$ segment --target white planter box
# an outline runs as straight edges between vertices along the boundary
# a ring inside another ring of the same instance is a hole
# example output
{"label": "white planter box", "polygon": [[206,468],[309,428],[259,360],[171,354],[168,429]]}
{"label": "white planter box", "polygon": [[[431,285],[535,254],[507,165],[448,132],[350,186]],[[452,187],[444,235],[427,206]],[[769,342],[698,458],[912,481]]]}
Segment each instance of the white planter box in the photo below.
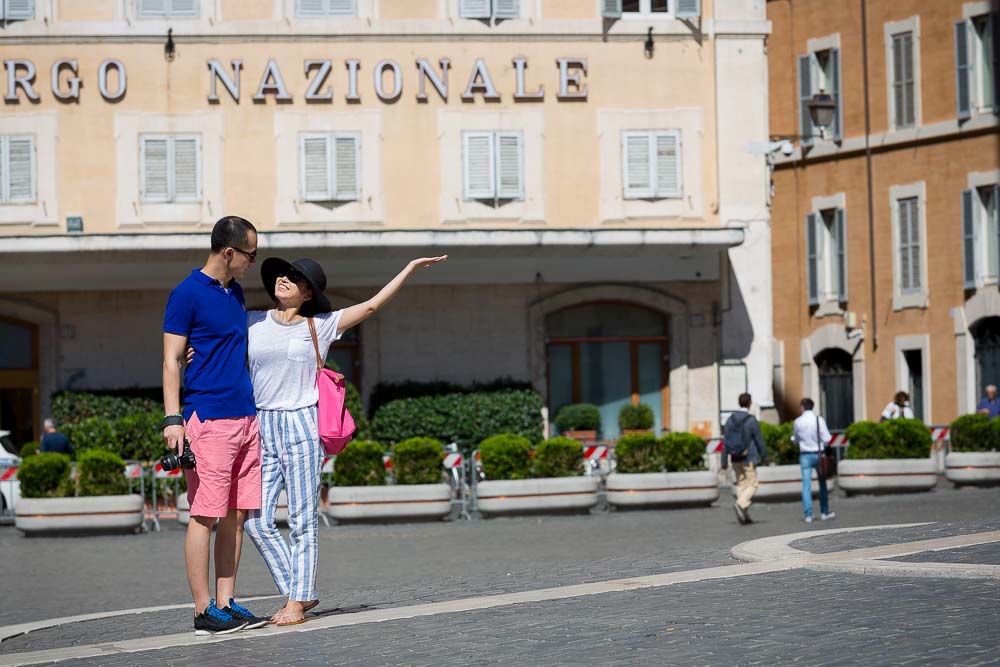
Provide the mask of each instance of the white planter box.
{"label": "white planter box", "polygon": [[611,474],[607,476],[607,499],[609,504],[618,507],[676,507],[709,506],[719,498],[718,478],[715,472],[707,471],[693,471],[691,472]]}
{"label": "white planter box", "polygon": [[841,461],[838,470],[838,479],[840,486],[848,495],[928,491],[934,488],[938,479],[934,458],[920,459],[850,459]]}
{"label": "white planter box", "polygon": [[[177,505],[177,521],[183,525],[187,525],[190,520],[190,505],[187,492],[183,492],[178,496]],[[275,517],[275,524],[287,524],[288,512],[288,505],[286,492],[282,491],[279,496]]]}
{"label": "white planter box", "polygon": [[[776,502],[800,500],[802,491],[801,470],[799,464],[785,464],[787,465],[761,466],[756,468],[758,483],[758,487],[753,497],[753,501]],[[818,497],[819,491],[819,485],[815,469],[813,470],[811,488],[813,497]],[[837,487],[836,478],[826,479],[828,493],[832,493]],[[729,477],[732,482],[731,490],[734,497],[737,493],[734,474],[730,472]]]}
{"label": "white planter box", "polygon": [[56,498],[22,498],[16,507],[15,527],[26,535],[102,533],[108,532],[135,533],[143,524],[143,502],[140,495],[122,495]]}
{"label": "white planter box", "polygon": [[331,487],[329,493],[329,507],[326,514],[338,521],[390,521],[424,519],[443,519],[451,513],[451,487],[445,483],[435,484]]}
{"label": "white planter box", "polygon": [[547,478],[524,480],[490,480],[479,483],[477,487],[478,510],[484,516],[494,516],[516,514],[578,512],[587,512],[597,504],[598,477],[574,477]]}
{"label": "white planter box", "polygon": [[950,452],[945,459],[945,470],[947,479],[957,486],[970,485],[985,486],[1000,485],[1000,452]]}

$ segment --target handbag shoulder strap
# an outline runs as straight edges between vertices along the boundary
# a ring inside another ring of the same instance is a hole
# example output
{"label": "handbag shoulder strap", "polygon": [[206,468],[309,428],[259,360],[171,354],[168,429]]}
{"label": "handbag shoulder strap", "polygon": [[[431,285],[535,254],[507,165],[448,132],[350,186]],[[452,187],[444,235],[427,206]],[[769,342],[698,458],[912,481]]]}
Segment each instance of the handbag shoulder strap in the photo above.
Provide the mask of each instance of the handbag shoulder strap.
{"label": "handbag shoulder strap", "polygon": [[318,339],[314,323],[312,317],[308,317],[307,320],[316,357],[317,371],[321,370],[324,366],[319,350]]}

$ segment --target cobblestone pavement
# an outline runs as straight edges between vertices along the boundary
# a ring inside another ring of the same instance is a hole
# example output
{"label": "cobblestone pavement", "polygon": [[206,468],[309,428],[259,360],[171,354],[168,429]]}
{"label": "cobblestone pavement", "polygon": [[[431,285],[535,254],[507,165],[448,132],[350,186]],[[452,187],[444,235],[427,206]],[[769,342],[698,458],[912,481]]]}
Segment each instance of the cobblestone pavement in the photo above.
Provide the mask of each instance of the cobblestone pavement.
{"label": "cobblestone pavement", "polygon": [[1000,546],[995,543],[958,548],[918,553],[887,560],[894,560],[910,562],[953,563],[1000,565]]}
{"label": "cobblestone pavement", "polygon": [[[910,658],[941,657],[939,649],[961,647],[960,652],[928,664],[990,664],[986,650],[1000,648],[1000,633],[995,632],[1000,596],[996,580],[908,579],[796,571],[684,584],[659,589],[605,594],[286,635],[85,660],[70,664],[188,664],[197,660],[246,665],[282,663],[301,664],[611,664],[755,664],[798,657],[806,664],[833,664],[840,660],[903,664]],[[933,493],[834,500],[837,521],[803,525],[798,503],[754,505],[752,526],[738,527],[726,494],[716,507],[700,510],[654,511],[445,523],[321,528],[321,615],[355,612],[733,564],[727,551],[736,543],[770,535],[862,525],[932,521],[934,525],[887,531],[867,531],[797,540],[792,546],[817,553],[1000,529],[1000,494],[996,489],[955,491],[944,487]],[[19,576],[6,578],[0,625],[92,612],[188,602],[183,579],[183,533],[175,527],[158,534],[116,537],[24,539],[11,529],[0,529],[0,563]],[[0,660],[21,652],[191,631],[189,608],[61,625],[12,638],[0,644]],[[272,594],[274,588],[256,551],[247,543],[238,586],[241,597]],[[1000,563],[1000,543],[904,557],[937,562]],[[836,653],[833,638],[810,644],[815,628],[803,619],[814,608],[817,590],[831,595],[818,607],[823,627],[836,617],[846,624],[830,634],[850,643],[850,654]],[[887,655],[876,635],[916,647]],[[280,602],[266,599],[249,605],[259,613],[276,609]],[[752,620],[731,622],[732,614]],[[950,610],[941,617],[934,605]]]}

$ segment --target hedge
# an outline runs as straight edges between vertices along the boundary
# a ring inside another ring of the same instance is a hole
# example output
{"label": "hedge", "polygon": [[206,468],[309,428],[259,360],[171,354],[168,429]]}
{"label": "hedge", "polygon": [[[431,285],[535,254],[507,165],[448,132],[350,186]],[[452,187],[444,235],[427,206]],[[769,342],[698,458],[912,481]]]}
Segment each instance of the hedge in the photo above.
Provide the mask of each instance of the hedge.
{"label": "hedge", "polygon": [[120,456],[108,451],[96,449],[84,452],[80,455],[77,466],[79,474],[77,481],[78,495],[83,496],[100,496],[124,494],[128,492],[128,482],[124,475],[125,462]]}
{"label": "hedge", "polygon": [[23,458],[34,455],[39,453],[40,443],[37,441],[32,441],[23,444],[20,449],[18,455]]}
{"label": "hedge", "polygon": [[636,405],[628,404],[624,405],[620,410],[618,416],[618,422],[620,430],[647,430],[653,428],[655,420],[653,410],[649,405],[640,403]]}
{"label": "hedge", "polygon": [[932,441],[930,431],[922,421],[914,419],[894,419],[882,423],[866,422],[857,422],[848,427],[846,434],[849,444],[845,458],[852,459],[928,458],[930,454]]}
{"label": "hedge", "polygon": [[484,383],[476,383],[466,386],[444,381],[433,381],[427,382],[409,381],[397,383],[383,382],[376,384],[369,397],[369,414],[374,416],[383,405],[399,399],[441,396],[451,394],[490,393],[514,389],[519,390],[531,390],[531,383],[515,380],[508,377],[503,377]]}
{"label": "hedge", "polygon": [[798,464],[800,451],[796,442],[792,442],[793,422],[786,422],[778,426],[764,422],[760,424],[767,452],[768,460],[778,465]]}
{"label": "hedge", "polygon": [[22,497],[28,498],[62,497],[68,494],[72,496],[72,488],[68,486],[71,469],[70,458],[66,455],[58,453],[40,453],[22,460],[18,472]]}
{"label": "hedge", "polygon": [[633,434],[620,437],[615,446],[616,469],[617,473],[653,473],[662,471],[663,463],[660,448],[660,442],[653,434]]}
{"label": "hedge", "polygon": [[[154,414],[162,418],[163,412],[162,402],[148,397],[155,389],[138,390],[110,390],[99,394],[88,391],[77,392],[65,391],[56,392],[52,396],[52,415],[59,427],[84,421],[89,418],[96,417],[111,421],[119,419],[125,416],[140,413]],[[128,396],[128,391],[134,392],[140,396]]]}
{"label": "hedge", "polygon": [[951,451],[960,452],[980,452],[1000,449],[1000,419],[991,420],[988,415],[976,413],[962,416],[956,419],[950,426],[950,440],[949,447]]}
{"label": "hedge", "polygon": [[531,440],[521,435],[513,433],[504,433],[486,438],[479,444],[480,458],[485,477],[489,480],[516,480],[527,479],[531,477]]}
{"label": "hedge", "polygon": [[380,408],[372,420],[372,429],[376,437],[382,442],[399,442],[414,437],[432,437],[445,442],[456,442],[464,449],[469,449],[495,433],[515,433],[534,443],[542,439],[541,396],[533,390],[502,390],[504,391],[465,394],[457,393],[434,397],[428,396],[391,401]]}
{"label": "hedge", "polygon": [[599,430],[601,425],[601,418],[599,410],[595,404],[584,403],[563,406],[558,412],[555,418],[555,424],[560,432],[579,430]]}
{"label": "hedge", "polygon": [[383,459],[385,448],[380,443],[372,441],[356,440],[348,443],[342,452],[338,454],[335,463],[333,481],[335,486],[377,486],[385,484],[385,471]]}
{"label": "hedge", "polygon": [[443,447],[441,441],[431,438],[411,438],[394,445],[392,449],[392,464],[397,484],[403,485],[416,484],[433,484],[442,482],[442,469]]}
{"label": "hedge", "polygon": [[566,437],[554,437],[539,443],[535,449],[533,458],[534,468],[534,476],[540,478],[578,476],[583,474],[584,469],[581,444],[576,440]]}
{"label": "hedge", "polygon": [[660,439],[660,449],[664,467],[667,472],[679,472],[701,470],[705,468],[706,443],[704,439],[692,433],[681,432],[670,434]]}

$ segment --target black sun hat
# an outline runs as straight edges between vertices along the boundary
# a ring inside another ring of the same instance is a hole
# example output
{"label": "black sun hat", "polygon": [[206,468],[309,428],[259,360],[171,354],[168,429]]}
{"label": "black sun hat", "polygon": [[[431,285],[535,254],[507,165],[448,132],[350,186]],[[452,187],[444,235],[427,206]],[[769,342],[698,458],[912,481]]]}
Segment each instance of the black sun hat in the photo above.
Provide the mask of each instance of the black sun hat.
{"label": "black sun hat", "polygon": [[319,263],[312,259],[308,258],[299,259],[291,262],[280,258],[268,258],[262,263],[260,271],[264,287],[271,299],[275,300],[275,288],[277,277],[290,269],[294,269],[301,273],[307,282],[312,292],[312,300],[306,303],[311,304],[314,313],[323,313],[332,311],[331,303],[324,293],[327,283],[325,273]]}

